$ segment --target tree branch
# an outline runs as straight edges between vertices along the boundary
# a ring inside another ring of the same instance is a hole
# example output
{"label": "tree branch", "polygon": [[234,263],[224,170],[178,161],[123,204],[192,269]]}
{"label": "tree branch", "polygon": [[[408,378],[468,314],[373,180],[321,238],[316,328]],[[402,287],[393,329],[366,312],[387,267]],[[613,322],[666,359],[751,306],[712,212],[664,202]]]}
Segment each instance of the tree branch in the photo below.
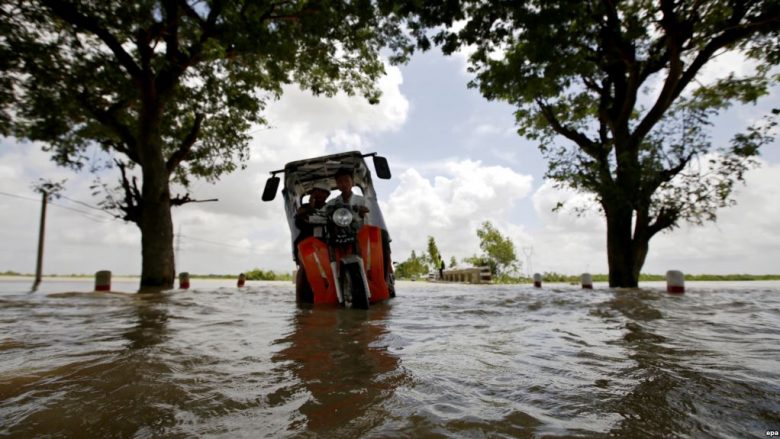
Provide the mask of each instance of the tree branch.
{"label": "tree branch", "polygon": [[196,115],[195,120],[188,134],[177,149],[166,162],[166,167],[168,174],[172,173],[179,165],[182,161],[186,160],[187,156],[198,137],[204,116],[204,114],[200,113]]}
{"label": "tree branch", "polygon": [[[710,39],[708,43],[701,49],[687,68],[683,70],[679,51],[682,46],[682,41],[678,41],[676,46],[671,46],[669,53],[669,73],[663,89],[652,109],[645,116],[636,129],[632,137],[636,141],[643,139],[652,129],[672,103],[694,79],[701,69],[712,57],[719,50],[735,43],[759,31],[774,29],[780,25],[780,14],[777,10],[773,10],[744,25],[734,25],[727,27],[718,35]],[[737,23],[742,19],[745,12],[744,9],[735,10],[735,14],[726,21],[730,23]],[[666,0],[662,3],[666,3],[672,0]],[[688,34],[684,38],[691,38]]]}
{"label": "tree branch", "polygon": [[665,32],[666,50],[666,58],[668,58],[668,73],[662,89],[653,106],[637,127],[631,136],[633,144],[639,144],[665,113],[681,90],[679,86],[681,77],[683,72],[682,51],[683,42],[688,38],[680,30],[681,25],[674,11],[674,0],[661,0],[661,7],[663,14],[661,24]]}
{"label": "tree branch", "polygon": [[142,196],[137,184],[137,180],[134,176],[131,183],[127,177],[126,166],[123,162],[116,160],[114,161],[120,170],[122,181],[122,185],[125,195],[125,206],[119,206],[125,213],[124,220],[133,222],[137,224],[140,222],[142,205]]}
{"label": "tree branch", "polygon": [[620,31],[623,25],[615,0],[603,0],[607,22],[600,32],[601,44],[605,51],[605,58],[607,62],[604,68],[614,89],[614,107],[610,110],[612,122],[611,127],[616,137],[626,136],[628,124],[634,107],[639,86],[638,64],[636,58],[636,50],[632,42],[626,40]]}
{"label": "tree branch", "polygon": [[649,195],[652,195],[658,187],[665,183],[669,182],[685,168],[693,157],[695,153],[691,152],[676,165],[675,166],[656,173],[653,177],[648,179],[646,184],[643,185],[642,192]]}
{"label": "tree branch", "polygon": [[[175,23],[168,22],[166,36],[166,57],[169,61],[159,74],[156,81],[158,93],[162,95],[168,93],[173,87],[178,79],[188,67],[197,63],[201,56],[204,44],[215,34],[217,18],[221,15],[224,4],[222,0],[216,0],[211,6],[207,19],[204,21],[199,17],[197,21],[201,29],[201,36],[186,49],[184,53],[179,50],[178,33],[178,11],[173,12],[174,16],[168,16],[168,20],[175,16]],[[168,2],[166,6],[175,8],[174,2]],[[185,12],[189,15],[195,11],[189,12],[185,8]]]}
{"label": "tree branch", "polygon": [[95,117],[98,122],[106,127],[119,137],[122,143],[114,143],[113,146],[116,150],[126,155],[132,161],[136,163],[141,163],[137,152],[137,141],[131,129],[120,121],[116,116],[117,112],[129,104],[124,101],[119,101],[111,105],[106,111],[99,108],[90,101],[86,92],[81,92],[76,95],[78,100],[82,107]]}
{"label": "tree branch", "polygon": [[190,198],[189,192],[183,195],[177,195],[171,199],[171,206],[180,206],[189,203],[215,202],[219,199],[214,199],[198,200]]}
{"label": "tree branch", "polygon": [[659,232],[675,225],[680,215],[680,211],[679,208],[669,207],[664,207],[659,212],[652,223],[647,226],[648,239],[652,237]]}
{"label": "tree branch", "polygon": [[95,17],[88,16],[80,13],[73,4],[62,0],[42,0],[42,3],[52,11],[56,15],[67,22],[73,25],[76,29],[89,31],[95,35],[107,45],[119,62],[136,82],[140,82],[142,75],[142,71],[128,52],[124,50],[121,44],[114,35],[109,32]]}
{"label": "tree branch", "polygon": [[543,102],[541,99],[536,99],[536,104],[540,109],[544,117],[551,126],[554,131],[574,142],[590,156],[599,160],[599,154],[597,146],[586,136],[579,132],[562,125],[554,113],[551,107]]}
{"label": "tree branch", "polygon": [[[166,59],[171,63],[175,63],[180,53],[179,50],[179,41],[177,36],[179,25],[179,10],[176,5],[176,0],[165,0],[163,4],[166,16],[166,22],[164,35],[164,39],[166,43]],[[185,0],[181,2],[187,9],[191,9]],[[195,14],[195,15],[200,23],[200,17]]]}

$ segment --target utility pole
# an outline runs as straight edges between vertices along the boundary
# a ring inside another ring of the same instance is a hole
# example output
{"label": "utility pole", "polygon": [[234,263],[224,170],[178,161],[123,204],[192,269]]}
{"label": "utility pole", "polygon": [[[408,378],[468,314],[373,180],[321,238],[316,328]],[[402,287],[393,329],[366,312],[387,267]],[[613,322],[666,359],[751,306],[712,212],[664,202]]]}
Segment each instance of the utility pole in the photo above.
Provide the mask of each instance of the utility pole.
{"label": "utility pole", "polygon": [[39,237],[37,258],[35,279],[32,288],[32,292],[36,291],[42,279],[42,270],[45,228],[46,210],[49,197],[59,198],[60,194],[64,187],[65,180],[58,182],[54,182],[44,179],[40,179],[37,183],[33,185],[33,189],[42,194],[42,204],[39,231]]}
{"label": "utility pole", "polygon": [[45,224],[47,203],[49,194],[45,189],[41,189],[42,197],[42,203],[39,230],[38,250],[37,254],[36,273],[34,283],[32,287],[32,291],[35,292],[41,282],[42,276],[42,272],[43,252],[44,244]]}

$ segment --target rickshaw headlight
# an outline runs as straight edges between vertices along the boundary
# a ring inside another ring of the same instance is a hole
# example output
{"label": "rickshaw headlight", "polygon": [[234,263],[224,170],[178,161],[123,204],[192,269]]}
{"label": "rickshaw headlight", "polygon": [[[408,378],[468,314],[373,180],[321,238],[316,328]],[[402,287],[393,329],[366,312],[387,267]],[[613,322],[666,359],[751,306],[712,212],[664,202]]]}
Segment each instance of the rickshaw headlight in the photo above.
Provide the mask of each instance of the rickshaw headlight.
{"label": "rickshaw headlight", "polygon": [[335,210],[332,216],[333,220],[335,224],[341,227],[346,227],[350,225],[353,219],[353,213],[347,208],[342,207]]}

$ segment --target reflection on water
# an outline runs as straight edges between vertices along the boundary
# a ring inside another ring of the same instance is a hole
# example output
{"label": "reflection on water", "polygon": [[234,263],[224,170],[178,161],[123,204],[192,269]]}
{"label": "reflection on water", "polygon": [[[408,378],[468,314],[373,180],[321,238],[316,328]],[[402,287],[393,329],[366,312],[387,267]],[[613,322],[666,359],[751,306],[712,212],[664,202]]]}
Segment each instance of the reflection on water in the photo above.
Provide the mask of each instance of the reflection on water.
{"label": "reflection on water", "polygon": [[306,394],[303,404],[299,406],[300,420],[291,425],[292,430],[303,431],[316,436],[331,435],[335,437],[361,437],[385,419],[387,415],[382,404],[393,395],[394,389],[408,380],[400,365],[398,357],[389,353],[381,339],[387,334],[386,321],[391,305],[380,304],[367,311],[332,309],[302,309],[295,314],[292,332],[274,343],[286,346],[272,357],[279,370],[291,372],[295,378],[296,385],[282,389],[271,397],[276,400],[284,401],[289,394]]}
{"label": "reflection on water", "polygon": [[637,290],[597,289],[589,293],[567,285],[552,285],[540,290],[525,286],[473,286],[400,282],[398,299],[366,310],[296,308],[290,283],[257,282],[240,289],[215,283],[189,291],[147,295],[47,294],[89,290],[90,285],[73,284],[35,294],[0,281],[0,437],[275,437],[736,437],[758,436],[780,427],[780,368],[780,285],[774,283],[691,285],[684,296],[669,296],[660,287]]}

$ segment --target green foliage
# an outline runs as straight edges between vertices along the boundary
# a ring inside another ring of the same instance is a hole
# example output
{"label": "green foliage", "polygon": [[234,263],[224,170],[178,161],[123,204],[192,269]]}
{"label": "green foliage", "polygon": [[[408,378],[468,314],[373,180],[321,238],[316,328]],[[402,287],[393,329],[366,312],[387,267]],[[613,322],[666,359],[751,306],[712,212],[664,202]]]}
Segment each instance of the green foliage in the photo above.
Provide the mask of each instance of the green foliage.
{"label": "green foliage", "polygon": [[395,277],[401,279],[412,279],[426,275],[429,271],[429,267],[425,257],[418,257],[413,249],[409,258],[406,260],[396,265],[394,271]]}
{"label": "green foliage", "polygon": [[[505,101],[514,105],[519,134],[537,142],[548,163],[547,177],[562,186],[593,194],[606,217],[609,236],[608,253],[615,286],[635,286],[651,238],[658,232],[676,227],[681,220],[697,223],[716,219],[716,209],[733,203],[733,188],[754,164],[759,148],[773,140],[774,114],[727,141],[712,145],[708,131],[712,118],[735,102],[748,103],[766,95],[779,78],[771,73],[780,61],[777,43],[780,8],[775,0],[711,0],[703,4],[687,2],[534,0],[523,2],[501,2],[432,0],[418,6],[418,18],[411,27],[421,49],[439,43],[446,54],[470,47],[469,69],[475,76],[469,86],[479,88],[485,98]],[[739,52],[753,61],[757,68],[743,77],[731,73],[708,80],[701,75],[703,68],[719,54],[728,50]],[[423,29],[435,29],[431,38]]]}
{"label": "green foliage", "polygon": [[271,270],[265,271],[256,267],[255,269],[248,271],[244,273],[247,280],[292,280],[292,277],[290,273],[277,273]]}
{"label": "green foliage", "polygon": [[451,268],[457,266],[457,260],[453,255],[450,259],[449,267]]}
{"label": "green foliage", "polygon": [[[247,162],[250,126],[267,124],[262,112],[268,102],[282,95],[284,85],[295,83],[317,95],[331,96],[340,91],[361,94],[374,104],[380,97],[375,81],[385,72],[378,51],[388,45],[403,59],[405,37],[399,29],[400,18],[393,13],[393,2],[284,2],[197,1],[163,2],[159,0],[89,2],[82,0],[35,0],[23,2],[4,2],[0,14],[0,72],[0,133],[45,142],[56,163],[76,169],[112,167],[116,162],[129,171],[136,167],[163,169],[171,181],[186,189],[194,177],[213,182]],[[129,210],[131,203],[142,204],[139,193],[132,192],[132,179],[122,177],[118,195],[108,199],[105,207],[125,211],[125,220],[138,220]],[[89,148],[95,145],[108,154],[101,155]],[[190,200],[182,196],[179,204]]]}
{"label": "green foliage", "polygon": [[[376,81],[385,71],[379,52],[388,45],[399,59],[405,58],[405,37],[393,2],[188,0],[174,1],[149,0],[33,0],[0,3],[0,133],[42,142],[58,164],[78,170],[87,167],[98,174],[93,189],[107,197],[99,204],[125,220],[138,224],[142,235],[142,286],[172,287],[174,272],[171,207],[194,201],[187,192],[193,177],[212,182],[246,164],[249,152],[249,127],[268,124],[262,115],[268,102],[279,97],[287,84],[296,84],[316,95],[361,94],[373,104],[380,99]],[[103,168],[118,167],[119,185],[113,186],[100,180]],[[172,197],[171,184],[186,192]]]}
{"label": "green foliage", "polygon": [[[475,265],[489,265],[492,273],[498,275],[513,271],[517,269],[519,263],[516,256],[514,244],[509,237],[505,237],[489,222],[487,221],[482,224],[481,228],[477,230],[477,235],[480,240],[480,248],[483,252],[483,256],[470,258],[469,262]],[[476,262],[482,262],[478,264]]]}
{"label": "green foliage", "polygon": [[427,254],[430,259],[430,261],[433,266],[433,268],[437,269],[441,266],[442,257],[439,251],[433,236],[428,236],[428,241],[427,248],[428,250]]}
{"label": "green foliage", "polygon": [[493,258],[486,255],[479,256],[475,255],[470,256],[463,259],[464,262],[471,265],[475,267],[489,267],[491,274],[495,277],[499,276],[498,272],[498,268],[497,261]]}

